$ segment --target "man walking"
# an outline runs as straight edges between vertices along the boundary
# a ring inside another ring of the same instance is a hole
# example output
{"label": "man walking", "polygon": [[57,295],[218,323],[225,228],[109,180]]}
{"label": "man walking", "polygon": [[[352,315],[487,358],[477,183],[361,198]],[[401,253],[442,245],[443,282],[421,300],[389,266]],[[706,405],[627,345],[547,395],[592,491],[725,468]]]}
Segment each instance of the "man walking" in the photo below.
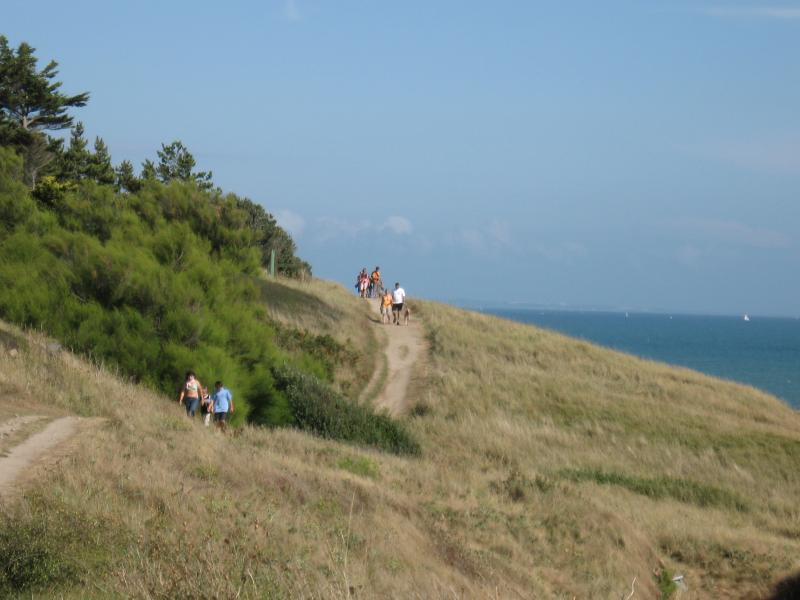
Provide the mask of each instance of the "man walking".
{"label": "man walking", "polygon": [[224,387],[221,381],[215,382],[215,391],[211,397],[213,404],[213,408],[214,420],[220,429],[224,429],[229,413],[234,413],[234,406],[232,396],[229,390]]}
{"label": "man walking", "polygon": [[403,288],[401,287],[399,282],[396,282],[394,290],[392,294],[392,313],[393,323],[400,325],[402,311],[405,300],[406,294]]}

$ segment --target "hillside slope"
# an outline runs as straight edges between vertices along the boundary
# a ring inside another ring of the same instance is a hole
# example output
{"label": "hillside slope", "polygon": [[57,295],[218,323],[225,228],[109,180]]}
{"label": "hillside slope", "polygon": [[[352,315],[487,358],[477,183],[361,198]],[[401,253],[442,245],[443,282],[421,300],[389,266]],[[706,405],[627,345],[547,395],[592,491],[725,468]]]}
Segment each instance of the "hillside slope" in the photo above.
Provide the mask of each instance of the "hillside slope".
{"label": "hillside slope", "polygon": [[[127,383],[68,354],[48,352],[40,337],[17,341],[19,356],[0,351],[3,415],[50,412],[104,418],[92,433],[78,437],[58,468],[42,470],[0,517],[0,592],[37,597],[224,597],[385,597],[620,598],[629,593],[635,576],[635,598],[658,597],[661,573],[682,573],[694,598],[763,597],[778,579],[800,568],[800,520],[795,506],[799,491],[800,417],[782,403],[753,389],[616,353],[545,331],[432,303],[418,302],[414,314],[427,332],[428,352],[411,383],[407,424],[422,446],[420,457],[402,458],[316,438],[291,430],[269,430],[246,426],[227,437],[187,421],[173,400]],[[364,316],[362,303],[324,282],[286,286],[290,303],[271,307],[272,317],[346,341]],[[373,364],[362,355],[380,351],[360,335],[354,373]],[[365,382],[362,374],[351,376],[355,386]],[[19,339],[11,328],[1,339]]]}

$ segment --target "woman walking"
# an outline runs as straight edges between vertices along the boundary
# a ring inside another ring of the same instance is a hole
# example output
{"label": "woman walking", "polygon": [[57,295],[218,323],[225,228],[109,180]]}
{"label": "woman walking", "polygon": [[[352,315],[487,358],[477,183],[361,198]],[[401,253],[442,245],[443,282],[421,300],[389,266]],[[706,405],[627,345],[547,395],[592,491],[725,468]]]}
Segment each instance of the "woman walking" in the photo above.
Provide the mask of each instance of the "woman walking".
{"label": "woman walking", "polygon": [[186,374],[186,378],[181,390],[180,396],[178,402],[184,405],[188,416],[194,417],[200,402],[202,386],[196,377],[194,372],[188,371]]}

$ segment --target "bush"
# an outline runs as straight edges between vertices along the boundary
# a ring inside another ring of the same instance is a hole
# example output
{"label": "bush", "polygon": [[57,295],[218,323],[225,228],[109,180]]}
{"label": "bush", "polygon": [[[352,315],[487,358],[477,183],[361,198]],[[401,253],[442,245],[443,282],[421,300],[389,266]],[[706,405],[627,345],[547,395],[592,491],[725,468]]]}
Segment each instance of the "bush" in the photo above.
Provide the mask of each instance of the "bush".
{"label": "bush", "polygon": [[399,455],[416,455],[420,453],[419,445],[401,424],[387,415],[375,413],[371,407],[348,401],[318,378],[305,374],[287,366],[275,369],[275,377],[278,389],[283,393],[288,403],[295,425],[322,437],[370,446]]}
{"label": "bush", "polygon": [[296,368],[330,378],[334,361],[345,359],[345,352],[332,338],[308,336],[285,330],[279,340],[267,318],[258,287],[263,245],[282,230],[258,207],[267,224],[256,227],[248,220],[249,213],[235,196],[205,192],[188,183],[148,183],[136,194],[121,194],[91,181],[61,182],[44,176],[31,194],[21,182],[21,162],[12,151],[0,149],[0,317],[24,326],[42,329],[72,349],[89,355],[136,380],[175,397],[186,370],[194,370],[207,387],[220,378],[231,388],[236,399],[235,424],[249,416],[264,424],[283,425],[292,423],[289,407],[275,387],[270,369],[275,363],[291,360]]}

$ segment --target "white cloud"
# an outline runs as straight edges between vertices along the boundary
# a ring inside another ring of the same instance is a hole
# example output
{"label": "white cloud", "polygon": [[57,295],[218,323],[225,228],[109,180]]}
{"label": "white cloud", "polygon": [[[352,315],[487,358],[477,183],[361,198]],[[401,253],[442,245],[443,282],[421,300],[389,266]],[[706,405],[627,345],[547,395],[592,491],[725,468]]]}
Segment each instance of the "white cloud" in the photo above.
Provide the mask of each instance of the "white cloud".
{"label": "white cloud", "polygon": [[699,237],[704,241],[710,240],[749,247],[765,249],[779,249],[792,247],[792,239],[782,232],[770,229],[751,226],[732,220],[698,219],[684,219],[673,222],[673,226]]}
{"label": "white cloud", "polygon": [[367,219],[363,219],[355,221],[343,219],[336,217],[321,217],[316,220],[314,235],[317,241],[324,242],[338,238],[353,238],[370,234],[375,235],[387,232],[397,235],[409,235],[413,230],[412,222],[407,218],[400,216],[390,216],[380,223]]}
{"label": "white cloud", "polygon": [[335,217],[319,217],[316,222],[316,237],[318,241],[323,242],[342,237],[351,238],[355,237],[374,228],[371,222],[367,220],[352,221]]}
{"label": "white cloud", "polygon": [[406,235],[411,233],[413,228],[409,219],[401,216],[389,216],[381,227],[381,230],[388,230],[398,235]]}
{"label": "white cloud", "polygon": [[294,237],[297,237],[301,235],[305,229],[306,224],[305,220],[302,216],[287,209],[278,210],[274,215],[278,224]]}
{"label": "white cloud", "polygon": [[292,21],[300,21],[302,17],[296,0],[286,0],[284,6],[284,15],[287,20]]}
{"label": "white cloud", "polygon": [[796,8],[783,6],[740,6],[738,7],[728,6],[726,7],[708,7],[701,9],[701,12],[710,16],[724,18],[757,18],[768,19],[791,20],[800,19],[800,8]]}

